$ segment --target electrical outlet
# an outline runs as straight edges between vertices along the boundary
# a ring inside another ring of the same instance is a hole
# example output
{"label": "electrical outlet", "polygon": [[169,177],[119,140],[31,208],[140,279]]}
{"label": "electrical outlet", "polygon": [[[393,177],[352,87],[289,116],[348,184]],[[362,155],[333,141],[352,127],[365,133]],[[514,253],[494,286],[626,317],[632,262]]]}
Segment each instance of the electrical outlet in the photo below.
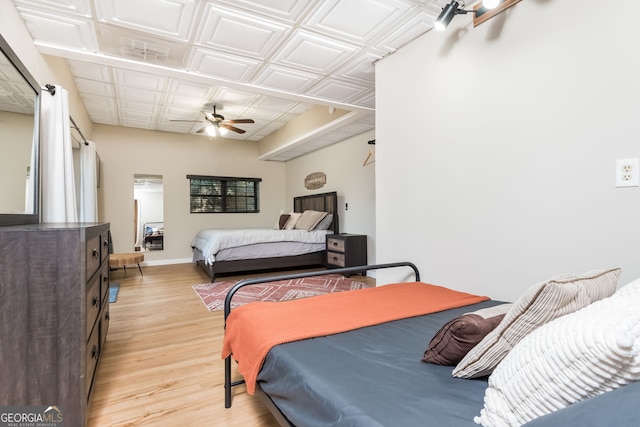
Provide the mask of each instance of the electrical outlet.
{"label": "electrical outlet", "polygon": [[633,158],[629,159],[616,160],[616,187],[632,187],[640,185],[640,163],[638,158]]}

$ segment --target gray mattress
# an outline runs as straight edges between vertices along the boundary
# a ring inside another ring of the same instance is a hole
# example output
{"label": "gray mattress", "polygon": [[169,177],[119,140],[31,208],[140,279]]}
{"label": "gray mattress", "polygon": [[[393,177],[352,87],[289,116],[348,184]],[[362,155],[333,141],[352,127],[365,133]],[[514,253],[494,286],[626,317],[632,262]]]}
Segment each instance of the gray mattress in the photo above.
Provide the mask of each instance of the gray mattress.
{"label": "gray mattress", "polygon": [[478,426],[472,421],[483,406],[486,379],[458,379],[451,376],[452,367],[422,363],[421,358],[431,338],[447,321],[467,312],[501,303],[494,300],[437,313],[400,320],[339,334],[280,345],[270,350],[258,378],[259,384],[293,425],[306,427],[349,426],[373,427],[430,426]]}

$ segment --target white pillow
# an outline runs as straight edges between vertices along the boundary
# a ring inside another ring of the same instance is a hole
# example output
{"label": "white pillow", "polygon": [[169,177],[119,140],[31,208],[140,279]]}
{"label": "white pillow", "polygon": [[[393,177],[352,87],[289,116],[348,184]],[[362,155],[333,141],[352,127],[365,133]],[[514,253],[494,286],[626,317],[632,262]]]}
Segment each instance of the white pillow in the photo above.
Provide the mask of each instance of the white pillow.
{"label": "white pillow", "polygon": [[588,398],[636,381],[640,381],[640,278],[630,284],[619,289],[613,296],[596,302],[578,311],[559,318],[535,330],[518,343],[497,367],[489,379],[484,400],[484,408],[474,421],[484,426],[515,426]]}
{"label": "white pillow", "polygon": [[302,213],[300,213],[290,212],[289,214],[290,216],[285,225],[284,229],[287,230],[293,230],[296,224],[302,215]]}
{"label": "white pillow", "polygon": [[314,229],[319,222],[329,213],[325,212],[310,210],[305,210],[299,219],[294,227],[296,229],[300,229],[309,231]]}
{"label": "white pillow", "polygon": [[595,270],[577,275],[561,275],[535,285],[526,290],[514,303],[501,322],[496,328],[483,338],[481,342],[471,349],[453,370],[453,376],[461,378],[472,378],[489,375],[515,345],[525,336],[542,325],[559,317],[573,312],[598,300],[611,296],[615,292],[621,269],[609,269],[607,270]]}

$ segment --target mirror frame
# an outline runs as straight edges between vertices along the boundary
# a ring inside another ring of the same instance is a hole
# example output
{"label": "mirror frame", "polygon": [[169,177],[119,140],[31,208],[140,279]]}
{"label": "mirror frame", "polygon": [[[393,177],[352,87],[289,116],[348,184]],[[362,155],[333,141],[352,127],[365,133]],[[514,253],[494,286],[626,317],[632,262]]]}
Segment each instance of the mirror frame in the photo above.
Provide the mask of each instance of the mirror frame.
{"label": "mirror frame", "polygon": [[0,226],[9,225],[13,225],[32,224],[40,222],[40,142],[39,115],[41,90],[39,84],[26,68],[1,34],[0,35],[0,50],[6,57],[16,70],[32,88],[36,95],[34,109],[34,132],[37,136],[32,155],[36,156],[35,171],[32,171],[34,178],[34,199],[33,203],[34,209],[34,213],[14,214],[0,214]]}

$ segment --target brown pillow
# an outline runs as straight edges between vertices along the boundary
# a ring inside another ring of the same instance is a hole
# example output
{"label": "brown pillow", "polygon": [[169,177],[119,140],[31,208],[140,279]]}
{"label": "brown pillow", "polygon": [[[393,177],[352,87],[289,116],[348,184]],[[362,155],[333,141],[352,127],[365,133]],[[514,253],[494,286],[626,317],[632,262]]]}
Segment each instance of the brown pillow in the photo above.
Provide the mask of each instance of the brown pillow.
{"label": "brown pillow", "polygon": [[278,228],[279,230],[283,230],[284,229],[286,224],[290,217],[290,215],[288,214],[281,214],[279,218],[278,224]]}
{"label": "brown pillow", "polygon": [[437,332],[430,342],[422,358],[423,362],[442,365],[455,366],[477,344],[500,323],[512,304],[503,304],[465,314],[449,321]]}

